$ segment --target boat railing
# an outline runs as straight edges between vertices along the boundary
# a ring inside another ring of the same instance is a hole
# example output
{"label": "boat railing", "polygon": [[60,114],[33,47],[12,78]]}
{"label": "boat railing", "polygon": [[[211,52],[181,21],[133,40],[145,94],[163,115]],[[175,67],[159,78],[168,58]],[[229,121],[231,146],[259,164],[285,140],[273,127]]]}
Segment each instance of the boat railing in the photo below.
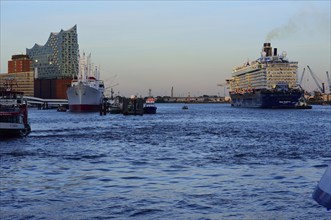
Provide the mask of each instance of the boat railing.
{"label": "boat railing", "polygon": [[3,106],[14,106],[18,104],[17,100],[15,99],[0,99],[0,105]]}

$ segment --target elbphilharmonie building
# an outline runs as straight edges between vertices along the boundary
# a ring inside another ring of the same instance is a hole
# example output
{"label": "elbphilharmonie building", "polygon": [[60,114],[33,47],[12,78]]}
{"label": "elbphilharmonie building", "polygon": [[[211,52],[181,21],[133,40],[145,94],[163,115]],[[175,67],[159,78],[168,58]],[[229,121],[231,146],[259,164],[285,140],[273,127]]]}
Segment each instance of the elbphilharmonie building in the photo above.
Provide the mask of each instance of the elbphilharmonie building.
{"label": "elbphilharmonie building", "polygon": [[33,62],[33,68],[35,69],[36,73],[38,79],[47,79],[72,78],[78,74],[78,59],[79,51],[77,29],[76,25],[68,30],[62,30],[57,33],[51,33],[48,40],[45,45],[40,45],[36,44],[30,49],[26,49],[26,53]]}

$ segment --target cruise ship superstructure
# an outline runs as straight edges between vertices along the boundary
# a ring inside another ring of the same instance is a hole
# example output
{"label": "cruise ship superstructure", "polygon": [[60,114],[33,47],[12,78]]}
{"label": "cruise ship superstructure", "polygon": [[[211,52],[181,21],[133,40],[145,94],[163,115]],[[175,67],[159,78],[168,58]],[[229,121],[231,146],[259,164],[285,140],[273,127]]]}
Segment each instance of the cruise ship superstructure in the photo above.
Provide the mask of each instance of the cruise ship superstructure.
{"label": "cruise ship superstructure", "polygon": [[270,43],[264,43],[260,59],[245,62],[244,65],[234,68],[232,74],[232,78],[227,81],[230,90],[229,91],[232,103],[232,106],[239,107],[249,107],[272,108],[295,108],[303,94],[303,92],[297,84],[297,77],[298,61],[288,61],[286,52],[284,52],[280,55],[277,54],[277,47],[273,51]]}

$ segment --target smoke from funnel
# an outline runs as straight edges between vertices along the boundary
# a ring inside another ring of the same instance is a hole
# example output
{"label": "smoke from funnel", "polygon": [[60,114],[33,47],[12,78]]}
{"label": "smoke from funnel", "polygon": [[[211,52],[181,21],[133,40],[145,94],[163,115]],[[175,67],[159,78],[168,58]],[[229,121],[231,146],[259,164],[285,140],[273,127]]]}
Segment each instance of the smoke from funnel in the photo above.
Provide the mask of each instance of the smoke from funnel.
{"label": "smoke from funnel", "polygon": [[271,40],[276,39],[287,37],[292,34],[294,34],[297,30],[297,26],[291,19],[288,23],[280,27],[278,27],[269,32],[266,38],[265,42],[270,42]]}
{"label": "smoke from funnel", "polygon": [[265,42],[269,42],[274,39],[283,39],[295,34],[301,30],[300,34],[319,34],[322,32],[327,34],[330,30],[330,22],[328,13],[319,11],[315,8],[311,8],[307,11],[302,11],[292,17],[283,25],[275,28],[268,33],[266,37]]}

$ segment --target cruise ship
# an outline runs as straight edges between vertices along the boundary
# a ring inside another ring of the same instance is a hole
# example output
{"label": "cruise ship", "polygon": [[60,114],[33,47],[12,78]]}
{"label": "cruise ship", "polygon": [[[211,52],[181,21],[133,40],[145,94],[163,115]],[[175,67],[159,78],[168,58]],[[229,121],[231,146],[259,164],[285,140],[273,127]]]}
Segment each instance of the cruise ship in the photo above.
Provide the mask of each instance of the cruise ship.
{"label": "cruise ship", "polygon": [[105,90],[103,81],[99,79],[100,73],[98,68],[92,69],[92,66],[90,54],[85,60],[85,54],[83,54],[83,58],[79,62],[79,76],[76,77],[77,79],[72,80],[71,85],[66,91],[68,100],[69,108],[70,112],[91,112],[100,111],[100,107],[104,97],[104,90]]}
{"label": "cruise ship", "polygon": [[229,87],[229,92],[231,99],[231,105],[235,107],[245,107],[268,108],[297,108],[300,99],[303,95],[303,90],[297,85],[297,76],[298,62],[294,61],[288,61],[287,54],[284,50],[280,55],[277,52],[277,48],[272,48],[270,43],[264,43],[260,58],[253,61],[247,61],[242,65],[233,69],[232,78],[226,81]]}

